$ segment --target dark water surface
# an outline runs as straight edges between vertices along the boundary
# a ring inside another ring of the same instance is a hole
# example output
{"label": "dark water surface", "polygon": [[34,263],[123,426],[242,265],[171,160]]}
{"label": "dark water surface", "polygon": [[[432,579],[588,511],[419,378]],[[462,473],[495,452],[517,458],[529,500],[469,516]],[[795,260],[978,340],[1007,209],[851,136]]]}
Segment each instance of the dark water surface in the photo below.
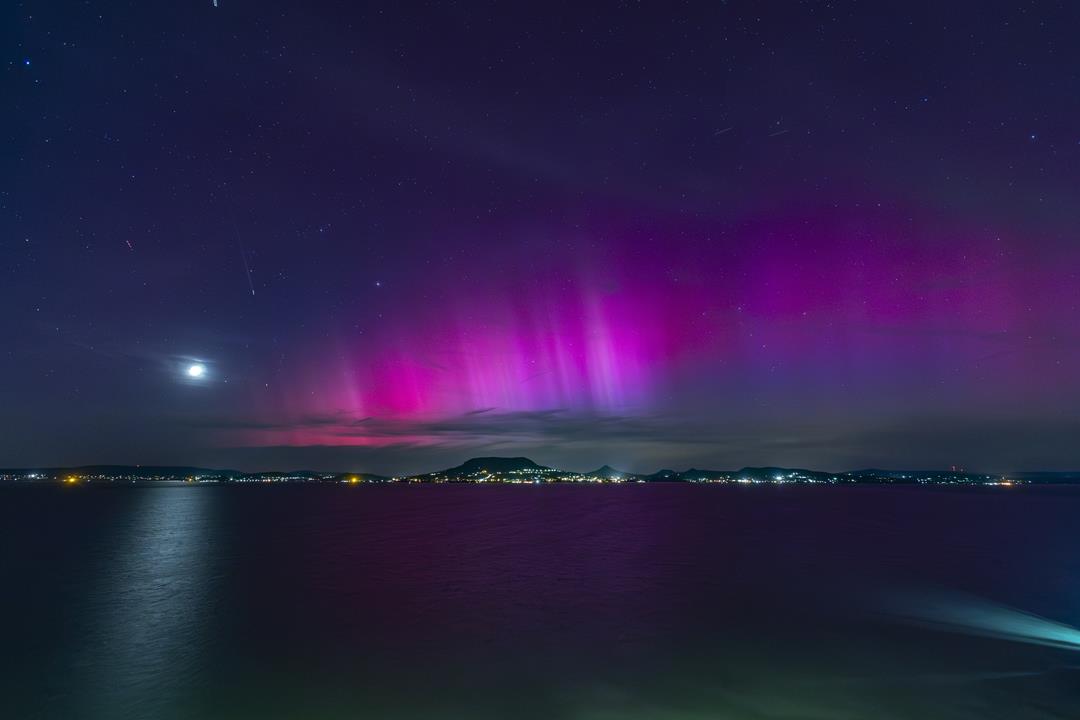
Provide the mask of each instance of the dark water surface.
{"label": "dark water surface", "polygon": [[614,487],[542,486],[0,487],[0,718],[463,718],[702,719],[1080,718],[1080,653],[905,624],[882,609],[890,598],[948,591],[1005,604],[1067,624],[1080,624],[1080,488],[940,489],[902,487],[752,487],[637,485]]}

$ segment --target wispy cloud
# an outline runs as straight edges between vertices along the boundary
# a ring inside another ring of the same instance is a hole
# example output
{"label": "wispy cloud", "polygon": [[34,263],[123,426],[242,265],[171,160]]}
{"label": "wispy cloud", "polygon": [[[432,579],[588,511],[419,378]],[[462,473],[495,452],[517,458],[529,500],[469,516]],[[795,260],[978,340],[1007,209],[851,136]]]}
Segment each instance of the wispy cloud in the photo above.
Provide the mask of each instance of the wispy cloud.
{"label": "wispy cloud", "polygon": [[456,462],[475,454],[529,454],[539,461],[569,469],[588,469],[608,462],[628,471],[653,471],[662,466],[727,468],[736,469],[743,464],[767,464],[775,458],[797,458],[814,452],[835,439],[822,437],[820,433],[767,432],[749,427],[720,429],[699,419],[661,415],[621,415],[559,408],[531,411],[503,412],[495,408],[482,408],[456,416],[437,418],[353,417],[348,413],[313,415],[282,422],[236,418],[210,423],[200,422],[199,427],[219,431],[219,448],[249,453],[259,451],[291,457],[339,457],[373,462],[375,468],[434,470],[418,462]]}

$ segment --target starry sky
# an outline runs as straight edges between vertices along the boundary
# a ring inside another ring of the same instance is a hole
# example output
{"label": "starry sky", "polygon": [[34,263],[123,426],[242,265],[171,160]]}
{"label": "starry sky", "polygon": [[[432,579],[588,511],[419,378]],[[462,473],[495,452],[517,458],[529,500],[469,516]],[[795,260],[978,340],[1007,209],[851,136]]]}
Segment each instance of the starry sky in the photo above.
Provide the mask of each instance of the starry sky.
{"label": "starry sky", "polygon": [[523,454],[545,464],[584,470],[606,463],[629,471],[774,464],[825,469],[962,467],[981,470],[1080,469],[1080,46],[1080,6],[1067,2],[384,3],[243,1],[101,2],[6,2],[1,13],[3,114],[0,118],[0,466],[125,463],[414,472],[450,465],[474,455]]}

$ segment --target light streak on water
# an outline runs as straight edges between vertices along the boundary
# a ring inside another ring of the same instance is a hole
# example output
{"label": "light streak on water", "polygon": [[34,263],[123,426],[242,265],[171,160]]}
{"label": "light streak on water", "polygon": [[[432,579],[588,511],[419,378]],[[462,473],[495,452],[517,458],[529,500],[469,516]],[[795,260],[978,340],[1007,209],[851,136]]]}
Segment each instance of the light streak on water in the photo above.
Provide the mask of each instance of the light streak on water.
{"label": "light streak on water", "polygon": [[943,631],[1076,651],[1080,651],[1080,630],[1073,626],[982,598],[956,593],[905,593],[885,600],[885,611],[900,620],[917,625]]}

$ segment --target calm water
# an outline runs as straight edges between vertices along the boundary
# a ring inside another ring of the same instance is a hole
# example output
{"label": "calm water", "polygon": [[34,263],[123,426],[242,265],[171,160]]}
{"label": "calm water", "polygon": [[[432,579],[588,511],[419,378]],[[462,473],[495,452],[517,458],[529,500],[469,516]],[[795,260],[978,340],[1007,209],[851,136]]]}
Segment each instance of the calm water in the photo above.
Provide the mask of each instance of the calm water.
{"label": "calm water", "polygon": [[1080,624],[1080,488],[969,489],[788,487],[762,488],[657,485],[616,487],[343,486],[295,487],[0,487],[0,718],[514,718],[663,719],[1080,718],[1080,653],[909,625],[883,610],[890,598],[947,591],[999,602],[1069,624]]}

